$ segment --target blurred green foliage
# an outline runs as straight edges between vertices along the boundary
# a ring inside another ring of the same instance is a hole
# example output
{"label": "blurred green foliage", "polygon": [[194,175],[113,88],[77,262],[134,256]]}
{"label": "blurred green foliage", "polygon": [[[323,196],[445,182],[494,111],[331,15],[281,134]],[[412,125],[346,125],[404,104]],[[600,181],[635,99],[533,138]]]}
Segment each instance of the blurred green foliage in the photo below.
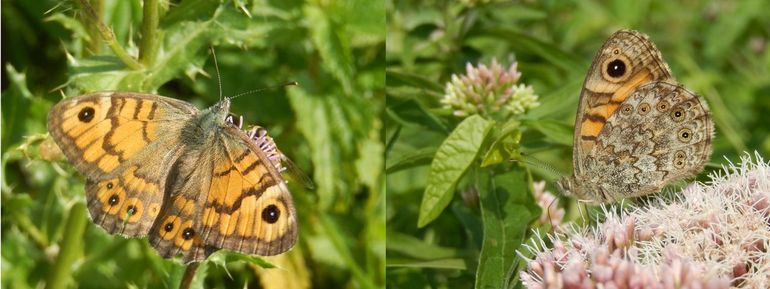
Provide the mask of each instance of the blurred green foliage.
{"label": "blurred green foliage", "polygon": [[[571,174],[572,130],[580,90],[587,70],[596,52],[608,36],[619,29],[633,29],[649,35],[657,45],[679,82],[706,99],[711,109],[716,128],[711,164],[699,177],[700,181],[727,159],[735,161],[745,151],[770,156],[770,59],[770,18],[766,17],[770,2],[757,0],[735,1],[401,1],[387,0],[387,82],[385,118],[387,210],[387,285],[393,288],[519,288],[518,272],[527,264],[514,252],[533,230],[548,230],[532,222],[540,213],[532,197],[531,181],[546,180],[550,191],[556,191],[552,184],[558,176]],[[521,117],[507,120],[487,118],[493,127],[470,117],[463,120],[452,115],[439,103],[451,74],[464,74],[466,63],[488,65],[493,58],[507,65],[517,61],[523,83],[532,85],[542,104]],[[546,165],[533,165],[529,162],[500,162],[505,153],[514,158],[518,152],[527,153]],[[568,219],[579,219],[574,201],[567,203]]]}
{"label": "blurred green foliage", "polygon": [[[215,48],[225,96],[278,85],[294,79],[299,85],[265,90],[234,99],[231,112],[243,116],[246,124],[258,124],[268,129],[280,148],[314,181],[316,189],[310,192],[290,181],[299,216],[300,234],[298,246],[278,258],[247,258],[235,253],[217,253],[199,267],[191,288],[384,288],[385,240],[382,123],[378,116],[384,107],[385,65],[385,3],[374,1],[288,1],[208,0],[154,1],[90,0],[98,16],[114,33],[114,42],[107,41],[79,1],[2,1],[2,288],[177,288],[186,268],[177,261],[162,260],[144,239],[109,235],[89,222],[84,207],[84,179],[67,163],[41,160],[46,151],[46,118],[49,108],[65,95],[74,96],[88,92],[110,90],[149,92],[186,100],[203,109],[221,99],[209,46]],[[157,5],[157,12],[148,11],[144,5]],[[283,269],[261,269],[275,265]]]}

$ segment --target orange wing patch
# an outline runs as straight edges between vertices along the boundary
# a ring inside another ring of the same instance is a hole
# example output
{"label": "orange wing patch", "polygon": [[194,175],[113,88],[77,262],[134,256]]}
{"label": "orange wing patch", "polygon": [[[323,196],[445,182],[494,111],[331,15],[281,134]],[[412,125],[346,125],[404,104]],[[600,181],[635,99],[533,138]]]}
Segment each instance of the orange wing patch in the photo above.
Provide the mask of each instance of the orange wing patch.
{"label": "orange wing patch", "polygon": [[[632,77],[621,86],[616,88],[612,94],[595,92],[588,85],[586,88],[587,97],[592,98],[586,111],[582,117],[580,132],[580,143],[583,151],[589,151],[593,146],[595,140],[603,128],[606,122],[615,112],[622,102],[626,100],[636,88],[643,84],[650,82],[652,79],[652,75],[648,69],[641,69]],[[613,87],[608,92],[612,92]]]}
{"label": "orange wing patch", "polygon": [[95,166],[105,173],[109,173],[116,169],[122,162],[134,156],[151,142],[157,139],[157,123],[150,121],[155,118],[158,107],[157,102],[138,98],[124,98],[94,97],[90,99],[76,100],[62,104],[63,107],[54,110],[64,110],[58,113],[51,124],[58,126],[63,135],[74,143],[74,150],[64,150],[68,154],[80,154],[68,157],[79,159]]}

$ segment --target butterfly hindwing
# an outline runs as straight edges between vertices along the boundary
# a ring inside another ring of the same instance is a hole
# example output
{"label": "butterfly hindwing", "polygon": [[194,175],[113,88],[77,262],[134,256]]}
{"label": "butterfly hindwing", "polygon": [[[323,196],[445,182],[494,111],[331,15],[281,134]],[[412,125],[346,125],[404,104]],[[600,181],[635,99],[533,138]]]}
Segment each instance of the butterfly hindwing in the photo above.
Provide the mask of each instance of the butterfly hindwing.
{"label": "butterfly hindwing", "polygon": [[660,190],[673,180],[697,174],[709,159],[713,126],[707,106],[698,96],[680,86],[664,82],[655,82],[641,86],[621,105],[616,113],[608,119],[602,131],[597,137],[596,144],[586,156],[584,183],[595,184],[587,193],[595,194],[590,198],[600,200],[613,200],[643,195]]}
{"label": "butterfly hindwing", "polygon": [[[157,234],[151,234],[151,242],[162,255],[168,257],[181,253],[185,262],[199,261],[221,248],[248,254],[273,255],[287,251],[295,244],[297,236],[297,223],[292,198],[279,172],[262,151],[241,131],[234,127],[226,127],[217,137],[216,144],[199,148],[203,153],[191,153],[190,157],[182,156],[175,174],[179,179],[172,187],[168,204],[163,210],[155,227]],[[206,159],[194,158],[195,154],[210,156]],[[200,182],[185,182],[186,179],[204,180]]]}

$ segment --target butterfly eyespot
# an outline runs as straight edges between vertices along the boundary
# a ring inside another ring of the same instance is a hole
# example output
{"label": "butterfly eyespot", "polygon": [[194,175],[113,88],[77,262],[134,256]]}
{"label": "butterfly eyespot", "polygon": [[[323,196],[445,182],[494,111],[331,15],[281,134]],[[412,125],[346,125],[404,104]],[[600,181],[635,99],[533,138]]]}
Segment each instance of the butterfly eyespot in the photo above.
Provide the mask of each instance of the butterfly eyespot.
{"label": "butterfly eyespot", "polygon": [[677,107],[679,108],[675,108],[671,113],[671,116],[674,121],[679,122],[683,121],[684,120],[685,112],[681,107]]}
{"label": "butterfly eyespot", "polygon": [[678,139],[683,142],[687,143],[688,142],[692,139],[692,131],[688,128],[682,128],[678,133]]}
{"label": "butterfly eyespot", "polygon": [[641,115],[645,115],[649,112],[651,108],[649,104],[647,103],[643,103],[639,105],[638,109],[638,113]]}
{"label": "butterfly eyespot", "polygon": [[684,159],[686,156],[685,152],[681,151],[677,151],[675,154],[675,159]]}
{"label": "butterfly eyespot", "polygon": [[624,104],[621,108],[621,112],[626,115],[630,114],[634,109],[632,108],[634,107],[628,104]]}
{"label": "butterfly eyespot", "polygon": [[183,239],[188,240],[192,239],[194,237],[195,233],[195,231],[191,228],[187,228],[183,231],[182,235]]}
{"label": "butterfly eyespot", "polygon": [[82,122],[88,123],[89,122],[94,118],[95,112],[94,108],[90,107],[86,107],[82,109],[81,109],[79,113],[78,114],[78,119]]}
{"label": "butterfly eyespot", "polygon": [[615,48],[612,53],[616,55],[620,54],[620,50],[616,48]]}
{"label": "butterfly eyespot", "polygon": [[127,213],[129,215],[134,215],[136,212],[136,207],[134,205],[131,205],[127,206],[126,214]]}
{"label": "butterfly eyespot", "polygon": [[119,198],[117,194],[114,194],[109,198],[108,203],[111,206],[113,206],[118,203],[120,199]]}
{"label": "butterfly eyespot", "polygon": [[626,72],[626,66],[625,62],[619,59],[615,59],[607,64],[606,71],[609,76],[614,78],[618,78],[624,76]]}
{"label": "butterfly eyespot", "polygon": [[112,182],[108,182],[106,185],[107,190],[108,189],[112,189],[113,187],[113,186]]}
{"label": "butterfly eyespot", "polygon": [[171,232],[172,231],[174,227],[173,222],[169,222],[164,226],[164,230],[167,232]]}
{"label": "butterfly eyespot", "polygon": [[281,213],[277,206],[271,204],[263,209],[262,214],[262,219],[266,222],[272,224],[276,222],[277,222],[280,217],[280,213]]}
{"label": "butterfly eyespot", "polygon": [[656,107],[658,111],[664,111],[668,109],[669,107],[668,103],[665,101],[660,101],[657,105]]}
{"label": "butterfly eyespot", "polygon": [[674,166],[677,168],[683,168],[685,164],[686,163],[682,160],[675,160],[674,162]]}

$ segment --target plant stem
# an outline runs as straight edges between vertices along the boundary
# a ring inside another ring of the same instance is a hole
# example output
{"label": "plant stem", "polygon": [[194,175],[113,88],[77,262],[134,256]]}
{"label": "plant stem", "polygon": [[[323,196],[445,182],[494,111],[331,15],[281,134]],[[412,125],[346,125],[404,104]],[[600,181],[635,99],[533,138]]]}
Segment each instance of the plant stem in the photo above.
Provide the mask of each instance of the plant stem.
{"label": "plant stem", "polygon": [[142,34],[142,40],[140,50],[139,61],[147,67],[151,66],[157,54],[158,46],[158,31],[157,29],[159,21],[159,7],[158,0],[145,0],[143,10],[143,21],[141,30]]}
{"label": "plant stem", "polygon": [[128,67],[135,70],[142,69],[143,67],[140,63],[128,54],[116,40],[113,31],[102,22],[97,13],[87,0],[78,0],[85,15],[88,18],[96,25],[102,38],[107,42],[111,49],[120,60]]}
{"label": "plant stem", "polygon": [[72,275],[71,270],[72,265],[78,255],[82,250],[83,235],[87,224],[86,208],[84,203],[80,202],[74,204],[70,210],[62,240],[60,242],[60,251],[54,264],[51,272],[46,281],[46,289],[52,289],[67,288]]}
{"label": "plant stem", "polygon": [[200,264],[199,262],[196,262],[189,264],[185,270],[185,272],[179,287],[181,289],[189,289],[196,272]]}
{"label": "plant stem", "polygon": [[349,268],[355,280],[357,281],[360,288],[371,289],[376,288],[371,279],[367,277],[362,269],[350,254],[350,248],[348,248],[334,223],[327,214],[321,214],[320,219],[325,231],[328,235],[329,239],[335,248]]}

